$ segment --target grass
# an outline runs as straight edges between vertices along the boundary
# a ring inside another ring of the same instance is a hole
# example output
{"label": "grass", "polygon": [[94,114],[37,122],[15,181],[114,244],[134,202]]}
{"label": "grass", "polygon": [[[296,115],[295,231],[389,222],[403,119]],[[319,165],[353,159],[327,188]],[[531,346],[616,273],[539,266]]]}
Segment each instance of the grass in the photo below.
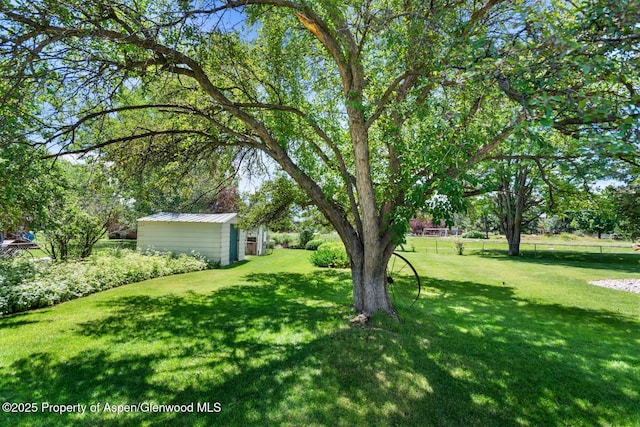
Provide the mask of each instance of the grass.
{"label": "grass", "polygon": [[463,256],[417,252],[406,254],[423,276],[423,295],[414,306],[401,313],[401,324],[377,315],[369,327],[351,324],[349,271],[314,269],[308,261],[309,251],[282,250],[229,268],[162,278],[114,289],[54,307],[0,319],[0,401],[18,402],[125,405],[146,402],[158,404],[220,403],[220,413],[130,412],[8,414],[0,419],[2,425],[419,425],[535,426],[539,425],[640,426],[639,406],[640,360],[640,295],[587,285],[587,280],[617,277],[640,277],[638,261],[607,264],[588,262],[562,262],[555,259],[510,259],[500,256]]}
{"label": "grass", "polygon": [[[634,252],[630,242],[600,239],[589,237],[581,237],[573,234],[549,235],[523,235],[520,247],[521,256],[528,258],[546,258],[551,257],[560,260],[584,260],[609,263],[628,262],[635,262],[639,259],[638,254]],[[454,241],[459,240],[454,237],[440,238],[418,237],[420,238],[409,238],[404,246],[404,250],[438,254],[448,254],[455,253]],[[469,254],[485,254],[490,253],[506,255],[508,251],[508,244],[504,236],[491,236],[489,240],[477,239],[461,239],[464,245],[464,253]]]}

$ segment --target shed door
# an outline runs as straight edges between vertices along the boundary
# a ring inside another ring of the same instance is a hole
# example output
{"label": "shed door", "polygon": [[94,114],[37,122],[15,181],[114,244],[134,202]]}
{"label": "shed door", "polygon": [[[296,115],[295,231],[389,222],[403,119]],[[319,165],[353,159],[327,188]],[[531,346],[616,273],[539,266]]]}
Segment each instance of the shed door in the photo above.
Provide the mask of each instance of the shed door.
{"label": "shed door", "polygon": [[234,225],[230,223],[230,236],[229,259],[230,263],[238,261],[238,231]]}

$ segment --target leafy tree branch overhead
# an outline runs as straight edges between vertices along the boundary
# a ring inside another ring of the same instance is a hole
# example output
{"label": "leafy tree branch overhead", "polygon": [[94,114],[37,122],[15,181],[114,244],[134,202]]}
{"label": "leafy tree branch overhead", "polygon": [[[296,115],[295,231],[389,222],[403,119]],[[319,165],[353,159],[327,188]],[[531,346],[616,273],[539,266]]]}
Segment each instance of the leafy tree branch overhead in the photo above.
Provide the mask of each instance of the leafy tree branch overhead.
{"label": "leafy tree branch overhead", "polygon": [[[298,1],[264,0],[175,2],[162,0],[136,1],[0,1],[0,50],[3,76],[15,87],[28,82],[37,83],[46,106],[42,139],[74,152],[98,148],[107,156],[150,140],[200,156],[220,156],[223,149],[236,150],[238,162],[244,150],[261,150],[281,166],[334,226],[347,248],[352,270],[354,305],[359,313],[394,312],[386,290],[385,265],[403,234],[407,220],[435,191],[448,195],[453,203],[464,195],[462,184],[473,167],[506,144],[518,146],[513,137],[529,128],[561,132],[584,142],[584,151],[607,150],[626,156],[637,155],[638,107],[638,7],[636,2],[404,1]],[[126,116],[128,110],[146,110],[154,120],[125,127],[105,126]]]}

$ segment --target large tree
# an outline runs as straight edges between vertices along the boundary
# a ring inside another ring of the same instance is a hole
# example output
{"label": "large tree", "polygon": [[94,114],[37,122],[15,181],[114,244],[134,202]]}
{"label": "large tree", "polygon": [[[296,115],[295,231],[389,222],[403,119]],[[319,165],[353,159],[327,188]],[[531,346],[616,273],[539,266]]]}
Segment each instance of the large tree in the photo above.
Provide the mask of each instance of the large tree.
{"label": "large tree", "polygon": [[494,201],[493,210],[499,219],[501,232],[505,235],[509,246],[508,255],[518,256],[520,252],[521,235],[544,215],[551,215],[575,209],[578,202],[586,202],[592,192],[592,187],[600,180],[611,177],[615,174],[612,168],[619,166],[620,159],[611,159],[610,154],[593,148],[586,148],[572,137],[543,128],[534,129],[531,125],[525,132],[518,132],[487,158],[483,167],[477,169],[480,192],[489,194]]}
{"label": "large tree", "polygon": [[[466,172],[522,127],[541,124],[573,136],[600,135],[597,143],[607,143],[633,128],[640,103],[637,93],[638,6],[633,2],[515,2],[496,0],[474,1],[311,1],[255,0],[190,2],[77,0],[0,1],[0,50],[8,67],[2,75],[17,82],[37,79],[53,97],[47,108],[63,123],[44,136],[74,152],[162,137],[167,144],[201,147],[199,154],[215,155],[220,147],[262,150],[292,177],[335,228],[344,243],[351,262],[354,304],[359,313],[394,312],[386,289],[385,267],[411,216],[435,191],[448,195],[453,203],[464,195],[460,184]],[[79,146],[82,127],[141,109],[169,119],[165,128],[133,127],[120,135],[98,136],[90,144]],[[135,102],[123,94],[133,87],[154,89]],[[608,125],[616,121],[625,123],[623,128]]]}

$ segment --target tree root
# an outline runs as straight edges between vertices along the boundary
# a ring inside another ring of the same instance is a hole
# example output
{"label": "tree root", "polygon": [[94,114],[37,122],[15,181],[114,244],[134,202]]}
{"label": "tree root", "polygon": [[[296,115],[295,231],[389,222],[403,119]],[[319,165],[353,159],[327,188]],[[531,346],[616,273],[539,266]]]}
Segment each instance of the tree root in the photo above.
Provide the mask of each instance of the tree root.
{"label": "tree root", "polygon": [[355,317],[351,319],[350,318],[350,323],[354,324],[355,323],[359,323],[363,325],[367,325],[370,319],[370,316],[366,313],[360,313]]}

